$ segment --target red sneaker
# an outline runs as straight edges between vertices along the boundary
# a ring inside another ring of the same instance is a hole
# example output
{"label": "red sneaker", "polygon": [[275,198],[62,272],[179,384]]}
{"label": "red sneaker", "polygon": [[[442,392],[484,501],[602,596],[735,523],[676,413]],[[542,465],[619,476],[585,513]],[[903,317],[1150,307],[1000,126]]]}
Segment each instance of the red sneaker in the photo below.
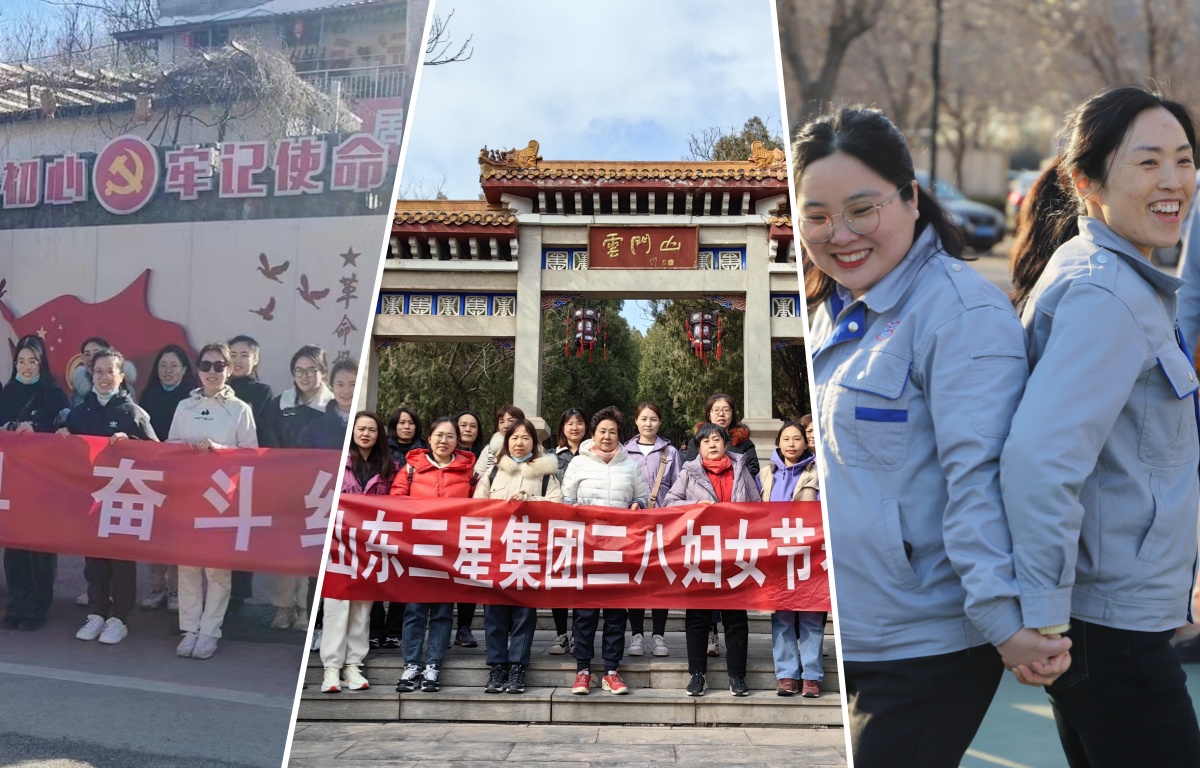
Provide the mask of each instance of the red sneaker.
{"label": "red sneaker", "polygon": [[572,693],[580,695],[588,695],[590,691],[591,679],[590,669],[585,669],[577,672],[572,689]]}
{"label": "red sneaker", "polygon": [[819,698],[821,694],[820,685],[818,681],[812,680],[802,680],[802,697],[807,698]]}
{"label": "red sneaker", "polygon": [[620,676],[618,671],[614,671],[613,673],[606,675],[602,678],[602,689],[617,695],[624,695],[629,693],[628,687]]}

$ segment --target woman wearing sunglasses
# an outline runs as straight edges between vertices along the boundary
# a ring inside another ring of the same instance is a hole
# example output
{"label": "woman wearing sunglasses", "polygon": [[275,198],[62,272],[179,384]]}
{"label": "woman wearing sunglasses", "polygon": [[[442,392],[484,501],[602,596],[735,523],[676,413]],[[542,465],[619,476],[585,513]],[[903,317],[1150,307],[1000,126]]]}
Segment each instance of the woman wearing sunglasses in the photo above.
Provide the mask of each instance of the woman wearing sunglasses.
{"label": "woman wearing sunglasses", "polygon": [[[805,124],[794,140],[801,243],[815,266],[804,278],[808,304],[817,307],[811,335],[816,413],[821,429],[830,540],[837,559],[838,610],[855,766],[865,768],[900,764],[932,768],[958,766],[993,698],[1006,665],[1027,664],[1051,678],[1067,665],[1069,643],[1022,627],[1011,539],[1000,494],[999,457],[1028,374],[1022,327],[1006,296],[958,259],[963,244],[940,205],[917,185],[905,138],[880,111],[845,108]],[[937,737],[929,736],[929,723],[937,723]]]}
{"label": "woman wearing sunglasses", "polygon": [[[201,385],[178,405],[171,424],[168,442],[186,443],[199,452],[228,448],[258,448],[256,427],[251,407],[237,397],[227,383],[231,372],[230,349],[225,343],[215,342],[202,347],[196,366]],[[179,565],[178,571],[179,611],[180,631],[185,633],[176,650],[177,657],[207,659],[215,653],[229,601],[232,575],[231,570]],[[207,591],[202,585],[207,579]]]}

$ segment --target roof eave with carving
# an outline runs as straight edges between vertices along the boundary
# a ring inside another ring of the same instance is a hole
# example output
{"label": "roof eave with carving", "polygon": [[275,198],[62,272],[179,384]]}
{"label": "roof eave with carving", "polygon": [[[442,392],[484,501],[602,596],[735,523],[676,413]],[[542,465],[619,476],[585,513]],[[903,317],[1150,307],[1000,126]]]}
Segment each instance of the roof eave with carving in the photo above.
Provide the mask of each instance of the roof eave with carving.
{"label": "roof eave with carving", "polygon": [[459,232],[465,234],[479,233],[500,235],[505,234],[515,234],[517,222],[515,214],[507,207],[490,204],[485,201],[457,200],[410,201],[400,200],[396,202],[392,228],[394,232],[409,230],[431,233],[438,232]]}

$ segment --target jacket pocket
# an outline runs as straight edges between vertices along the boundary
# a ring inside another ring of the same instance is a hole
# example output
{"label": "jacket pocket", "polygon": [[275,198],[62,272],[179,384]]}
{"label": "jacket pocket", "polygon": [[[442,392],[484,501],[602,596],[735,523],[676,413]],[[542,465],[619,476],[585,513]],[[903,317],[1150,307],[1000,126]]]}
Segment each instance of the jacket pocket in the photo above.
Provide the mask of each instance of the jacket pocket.
{"label": "jacket pocket", "polygon": [[[1024,349],[993,349],[971,351],[970,374],[971,392],[977,393],[996,392],[1022,392],[1029,373],[1028,358]],[[989,407],[986,403],[972,409],[974,430],[982,436],[1002,439],[1008,436],[1014,409],[1006,407]]]}
{"label": "jacket pocket", "polygon": [[886,352],[873,351],[858,356],[847,366],[839,384],[843,391],[841,417],[837,426],[844,430],[838,441],[842,444],[842,458],[845,464],[867,468],[891,470],[903,467],[908,457],[909,415],[907,390],[911,361]]}
{"label": "jacket pocket", "polygon": [[885,498],[882,502],[882,525],[876,529],[882,531],[882,540],[879,544],[886,566],[900,587],[913,591],[922,585],[910,563],[908,552],[910,545],[905,541],[898,500]]}
{"label": "jacket pocket", "polygon": [[1159,553],[1160,546],[1164,540],[1171,536],[1171,531],[1167,530],[1167,508],[1161,492],[1161,476],[1159,472],[1152,472],[1150,476],[1150,487],[1153,503],[1152,518],[1136,554],[1138,559],[1145,562],[1153,562]]}
{"label": "jacket pocket", "polygon": [[1145,377],[1143,415],[1139,455],[1143,461],[1156,466],[1176,466],[1196,462],[1200,457],[1200,443],[1197,436],[1196,415],[1192,395],[1197,389],[1196,373],[1190,361],[1177,347],[1173,346],[1161,352]]}

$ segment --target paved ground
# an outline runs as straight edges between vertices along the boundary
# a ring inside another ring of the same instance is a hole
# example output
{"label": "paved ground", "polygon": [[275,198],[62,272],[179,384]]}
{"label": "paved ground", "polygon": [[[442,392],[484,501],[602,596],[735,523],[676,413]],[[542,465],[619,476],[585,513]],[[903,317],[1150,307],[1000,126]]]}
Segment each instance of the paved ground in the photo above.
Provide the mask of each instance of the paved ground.
{"label": "paved ground", "polygon": [[[80,558],[60,558],[58,596],[46,627],[33,633],[0,630],[0,766],[63,768],[274,768],[281,765],[303,653],[300,632],[271,632],[260,627],[270,608],[250,607],[248,627],[232,627],[212,660],[176,659],[177,618],[162,611],[134,611],[128,638],[116,647],[78,641],[73,638],[86,613],[72,601],[82,588]],[[0,603],[8,598],[0,585]],[[255,641],[228,639],[241,636]]]}
{"label": "paved ground", "polygon": [[844,730],[840,729],[727,728],[587,726],[559,726],[391,723],[385,724],[350,724],[318,723],[297,725],[288,768],[348,768],[367,760],[372,768],[449,768],[519,764],[548,768],[570,765],[574,768],[679,765],[706,767],[733,765],[743,768],[804,768],[808,766],[846,766]]}

